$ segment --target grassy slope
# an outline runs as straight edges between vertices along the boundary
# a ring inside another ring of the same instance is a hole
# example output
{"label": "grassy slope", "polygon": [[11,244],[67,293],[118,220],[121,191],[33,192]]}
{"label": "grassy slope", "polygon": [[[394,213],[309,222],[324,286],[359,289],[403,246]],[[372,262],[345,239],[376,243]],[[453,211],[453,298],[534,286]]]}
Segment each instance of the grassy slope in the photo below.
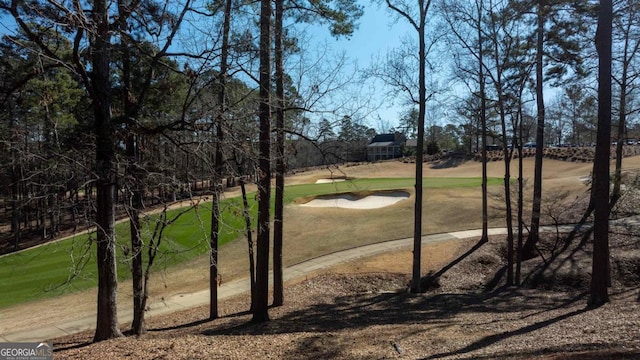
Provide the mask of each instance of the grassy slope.
{"label": "grassy slope", "polygon": [[[56,296],[63,293],[94,287],[96,283],[95,252],[89,235],[79,235],[72,238],[2,257],[0,265],[0,308],[29,301]],[[210,230],[210,206],[206,204],[187,212],[166,230],[161,247],[163,255],[157,263],[162,269],[197,257],[208,251],[207,237]],[[358,179],[351,181],[325,184],[297,185],[287,187],[285,201],[289,203],[300,197],[331,193],[389,189],[410,189],[414,183],[413,178],[383,178],[379,179]],[[288,224],[299,224],[288,231],[287,238],[295,238],[295,231],[305,231],[296,235],[302,238],[314,238],[314,232],[320,230],[317,236],[329,240],[331,235],[321,231],[331,227],[340,232],[341,227],[331,225],[346,221],[344,209],[332,210],[311,209],[307,211],[287,211]],[[406,221],[412,217],[405,214],[412,207],[409,202],[387,211],[389,216],[382,216],[377,223],[388,231],[372,231],[376,226],[369,222],[373,219],[355,222],[351,230],[362,232],[361,240],[349,245],[354,246],[364,243],[389,239],[390,234],[408,237]],[[225,244],[239,237],[243,230],[243,221],[241,216],[240,199],[233,198],[223,201],[223,211],[221,243]],[[119,278],[124,279],[131,277],[125,254],[129,242],[127,221],[116,225],[118,242]],[[478,188],[479,178],[435,178],[424,182],[427,188]],[[307,251],[292,249],[285,260],[289,263],[299,261],[313,254],[317,250],[310,246]],[[152,230],[150,226],[157,220],[157,214],[147,218],[143,234],[148,240]],[[342,245],[327,240],[320,251],[340,250]],[[250,205],[255,212],[255,199],[250,195]],[[179,210],[173,210],[168,212],[168,218],[175,216]],[[492,178],[489,184],[498,184],[500,179]],[[313,221],[314,227],[298,226]],[[345,234],[337,234],[332,238],[340,240]],[[320,217],[318,211],[328,216]]]}

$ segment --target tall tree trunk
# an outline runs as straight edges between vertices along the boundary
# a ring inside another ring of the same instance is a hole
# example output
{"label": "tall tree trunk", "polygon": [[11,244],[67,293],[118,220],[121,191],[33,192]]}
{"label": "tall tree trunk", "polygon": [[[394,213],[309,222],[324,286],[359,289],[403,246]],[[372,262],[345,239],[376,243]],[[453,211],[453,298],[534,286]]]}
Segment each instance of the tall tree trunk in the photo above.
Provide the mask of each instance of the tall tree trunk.
{"label": "tall tree trunk", "polygon": [[106,0],[95,0],[93,14],[96,31],[92,46],[93,86],[94,96],[93,101],[96,143],[96,172],[98,176],[96,183],[96,221],[97,229],[96,234],[98,278],[97,311],[96,331],[94,337],[95,342],[122,336],[118,326],[117,307],[117,276],[115,242],[115,212],[114,199],[116,187],[113,135],[114,131],[112,124],[110,104],[110,58],[109,53],[110,43],[109,12]]}
{"label": "tall tree trunk", "polygon": [[132,250],[132,273],[133,303],[134,307],[133,314],[132,330],[136,335],[140,335],[146,332],[145,319],[145,305],[147,295],[145,289],[147,284],[143,276],[143,243],[140,231],[140,214],[142,206],[142,199],[140,189],[133,189],[130,201],[130,229]]}
{"label": "tall tree trunk", "polygon": [[274,225],[273,266],[273,277],[274,281],[273,300],[273,306],[282,306],[284,302],[283,268],[283,231],[284,209],[285,161],[284,114],[285,101],[284,96],[283,40],[283,0],[275,0],[275,70],[276,92],[276,160],[276,171]]}
{"label": "tall tree trunk", "polygon": [[[143,246],[140,217],[143,208],[142,195],[142,182],[138,168],[140,164],[138,145],[139,138],[135,136],[135,130],[130,122],[136,117],[136,106],[132,89],[130,45],[126,36],[121,37],[120,49],[122,58],[122,100],[124,115],[127,119],[128,131],[126,142],[126,151],[127,161],[126,170],[129,193],[123,197],[129,217],[131,248],[131,264],[132,280],[133,312],[132,331],[137,335],[141,335],[146,332],[145,318],[146,296],[146,280],[143,276]],[[119,24],[121,31],[127,31],[127,14],[129,10],[124,3],[118,2]]]}
{"label": "tall tree trunk", "polygon": [[220,214],[220,198],[223,191],[222,183],[223,175],[223,160],[224,120],[226,113],[226,95],[228,63],[230,21],[232,1],[227,0],[225,4],[221,58],[219,81],[220,88],[218,94],[218,114],[216,124],[216,136],[215,157],[214,161],[215,167],[213,181],[215,186],[213,195],[212,204],[211,232],[210,237],[211,241],[210,258],[210,313],[209,318],[214,319],[218,317],[218,254]]}
{"label": "tall tree trunk", "polygon": [[269,321],[268,306],[269,276],[270,221],[271,164],[270,151],[271,144],[270,139],[271,134],[270,113],[270,83],[271,69],[270,60],[271,33],[270,29],[271,15],[271,0],[261,0],[260,31],[260,67],[259,81],[260,85],[259,94],[260,99],[259,112],[260,127],[259,142],[259,159],[258,206],[256,274],[256,290],[252,321],[257,322]]}
{"label": "tall tree trunk", "polygon": [[[504,163],[505,167],[504,182],[505,203],[506,207],[505,212],[505,218],[507,230],[507,285],[514,285],[514,245],[513,222],[512,203],[510,181],[511,176],[510,172],[511,156],[511,152],[505,145],[504,154]],[[502,136],[506,141],[506,129],[505,118],[502,119],[503,125]],[[501,116],[505,116],[504,109],[501,109]]]}
{"label": "tall tree trunk", "polygon": [[[505,212],[505,218],[507,230],[507,277],[506,284],[510,286],[514,284],[514,243],[512,206],[510,180],[511,176],[510,168],[512,151],[507,146],[507,139],[506,116],[504,100],[501,88],[502,85],[500,81],[497,85],[498,89],[498,105],[501,122],[501,129],[504,146],[504,151],[503,149],[505,170],[504,177],[504,185],[505,203],[506,207]],[[497,77],[500,79],[502,75],[499,70]]]}
{"label": "tall tree trunk", "polygon": [[614,182],[610,202],[610,208],[612,209],[619,199],[621,195],[622,171],[622,164],[624,140],[624,133],[626,126],[626,77],[623,70],[621,87],[621,91],[619,105],[618,130],[617,134],[618,140],[615,153],[616,155],[614,176],[613,179]]}
{"label": "tall tree trunk", "polygon": [[524,196],[523,161],[523,125],[522,102],[522,94],[524,90],[524,86],[525,82],[523,81],[519,89],[517,117],[518,127],[518,144],[517,142],[518,153],[518,216],[517,214],[518,227],[516,259],[515,282],[517,286],[521,286],[521,271],[522,259],[523,237],[523,232],[524,216],[523,218]]}
{"label": "tall tree trunk", "polygon": [[[216,164],[212,181],[215,183],[212,198],[211,231],[210,236],[209,287],[210,291],[209,314],[209,319],[212,320],[218,318],[218,248],[220,228],[220,200],[222,189],[221,178]],[[219,145],[217,143],[215,153],[217,154]],[[217,155],[215,157],[217,160]]]}
{"label": "tall tree trunk", "polygon": [[612,92],[611,77],[612,49],[612,0],[601,0],[599,9],[598,26],[596,37],[596,47],[599,57],[598,79],[599,83],[598,92],[598,127],[594,171],[594,185],[596,197],[594,212],[594,235],[592,273],[590,292],[589,305],[594,307],[599,306],[609,301],[607,288],[609,276],[609,246],[608,242],[609,224],[609,191],[610,181],[609,177],[610,165],[611,107],[611,96]]}
{"label": "tall tree trunk", "polygon": [[[40,161],[40,163],[43,169],[47,167],[48,160],[53,158],[53,148],[51,135],[53,131],[53,126],[49,109],[50,96],[48,89],[44,89],[43,98],[42,102],[44,111],[43,128],[43,132],[44,144],[42,144],[42,150],[44,153],[44,159]],[[53,212],[52,202],[50,198],[52,190],[50,179],[44,179],[49,174],[43,174],[41,189],[41,194],[42,198],[39,200],[40,204],[38,211],[40,212],[40,224],[42,232],[42,239],[44,240],[50,237],[53,238],[54,234],[48,232],[47,223],[47,215],[52,214]],[[44,74],[44,80],[47,81],[47,76]],[[52,226],[52,218],[50,223]]]}
{"label": "tall tree trunk", "polygon": [[424,132],[426,108],[426,51],[425,34],[426,12],[423,5],[423,1],[419,1],[420,11],[420,19],[418,28],[419,44],[419,103],[417,145],[416,150],[415,187],[414,226],[413,257],[412,272],[412,280],[410,290],[413,294],[421,291],[421,258],[422,224],[423,192],[423,164],[424,142]]}
{"label": "tall tree trunk", "polygon": [[542,171],[543,159],[544,137],[545,115],[545,108],[543,90],[543,83],[544,79],[543,75],[544,35],[544,23],[543,4],[544,0],[538,0],[537,9],[537,34],[536,57],[536,92],[537,114],[536,147],[535,161],[533,198],[530,229],[528,237],[523,247],[522,252],[523,260],[535,257],[535,248],[539,238],[539,234],[542,194]]}
{"label": "tall tree trunk", "polygon": [[482,234],[480,242],[484,243],[488,242],[488,200],[487,177],[487,132],[486,115],[487,111],[485,83],[483,49],[482,22],[483,4],[481,0],[478,4],[478,21],[477,25],[478,35],[478,42],[479,82],[481,102],[481,111],[480,116],[482,143]]}
{"label": "tall tree trunk", "polygon": [[146,295],[146,281],[143,277],[143,243],[141,235],[141,227],[140,216],[143,206],[142,197],[141,180],[137,169],[139,162],[139,157],[135,135],[131,133],[128,138],[126,151],[128,160],[127,171],[130,183],[130,189],[128,209],[130,225],[131,248],[132,258],[131,262],[133,301],[133,313],[132,330],[136,335],[140,335],[146,332],[145,319]]}
{"label": "tall tree trunk", "polygon": [[[505,217],[507,232],[507,277],[506,284],[510,286],[514,284],[514,243],[512,206],[510,180],[511,175],[510,168],[512,152],[508,146],[506,110],[503,82],[503,68],[499,57],[500,51],[496,28],[495,18],[491,17],[491,25],[494,30],[494,35],[492,38],[494,63],[496,74],[494,79],[494,83],[497,95],[497,102],[501,128],[501,135],[504,148],[503,149],[505,171],[504,176],[505,212]],[[490,1],[489,5],[491,8],[492,4]]]}
{"label": "tall tree trunk", "polygon": [[245,176],[240,179],[240,184],[242,196],[243,206],[243,214],[245,221],[245,231],[247,239],[248,249],[250,280],[251,306],[251,311],[253,311],[254,304],[255,290],[255,271],[254,248],[254,244],[252,234],[251,223],[251,219],[247,197],[246,188],[245,186],[246,180]]}

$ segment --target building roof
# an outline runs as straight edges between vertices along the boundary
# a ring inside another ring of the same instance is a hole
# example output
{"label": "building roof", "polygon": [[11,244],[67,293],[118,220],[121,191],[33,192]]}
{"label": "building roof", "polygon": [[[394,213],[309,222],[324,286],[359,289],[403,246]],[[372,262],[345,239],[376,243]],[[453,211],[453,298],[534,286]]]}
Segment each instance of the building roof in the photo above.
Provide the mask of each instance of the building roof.
{"label": "building roof", "polygon": [[371,143],[394,142],[395,140],[395,135],[393,134],[378,134],[371,140]]}
{"label": "building roof", "polygon": [[385,142],[373,142],[366,146],[369,147],[387,147],[395,145],[393,141],[387,141]]}
{"label": "building roof", "polygon": [[376,145],[379,146],[386,146],[401,145],[406,139],[404,135],[399,133],[379,134],[373,137],[369,144],[386,144],[384,145]]}

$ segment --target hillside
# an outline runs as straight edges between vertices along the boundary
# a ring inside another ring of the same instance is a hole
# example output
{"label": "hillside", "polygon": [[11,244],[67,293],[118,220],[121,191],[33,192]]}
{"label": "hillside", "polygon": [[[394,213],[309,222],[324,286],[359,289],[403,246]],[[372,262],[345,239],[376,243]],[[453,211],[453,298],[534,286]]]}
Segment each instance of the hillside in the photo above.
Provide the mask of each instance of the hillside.
{"label": "hillside", "polygon": [[[93,332],[87,332],[55,340],[56,358],[195,358],[199,359],[308,358],[378,359],[383,358],[530,358],[543,354],[562,353],[560,359],[570,355],[576,358],[634,358],[640,354],[639,283],[640,264],[637,224],[612,230],[612,265],[615,277],[611,303],[597,310],[585,310],[590,265],[589,241],[580,247],[580,236],[570,242],[551,236],[546,238],[542,248],[546,259],[555,259],[547,267],[540,258],[527,262],[523,269],[528,284],[523,289],[503,288],[503,237],[497,236],[470,256],[462,258],[439,278],[438,286],[422,296],[407,294],[411,248],[345,264],[287,284],[285,306],[271,310],[272,323],[259,325],[248,324],[248,295],[225,300],[221,305],[221,319],[208,323],[208,309],[203,307],[149,319],[150,332],[139,338],[118,339],[90,345]],[[70,312],[93,311],[95,296],[92,290],[36,304],[27,304],[0,315],[4,322],[28,318],[35,323]],[[291,176],[287,184],[308,183],[337,174],[350,177],[403,177],[412,175],[413,164],[390,162],[310,171]],[[207,282],[201,261],[162,274],[154,283],[153,297],[159,298],[178,292],[199,291]],[[587,188],[580,179],[590,173],[590,163],[546,160],[544,173],[545,189],[566,188],[584,195]],[[425,247],[423,270],[436,272],[473,247],[477,239],[464,240]],[[345,212],[307,212],[289,206],[290,224],[311,224],[353,230],[354,221],[343,222]],[[434,163],[425,168],[425,176],[460,177],[479,176],[480,163],[470,161],[439,169]],[[302,258],[311,256],[309,244],[288,241],[288,255]],[[246,245],[237,241],[224,250],[223,258],[237,256],[241,265]],[[622,216],[637,213],[637,198],[626,197],[620,207]],[[354,235],[328,240],[318,235],[303,238],[320,239],[333,249],[348,245],[336,241],[353,240]],[[426,196],[432,202],[442,195],[442,204],[450,203],[456,192],[431,192]],[[572,200],[571,207],[562,209],[563,218],[578,218],[581,210]],[[489,176],[499,177],[503,170],[500,161],[489,164]],[[624,160],[627,169],[640,169],[640,156]],[[532,157],[525,164],[525,177],[532,177]],[[125,282],[121,287],[125,303],[129,285]],[[379,237],[380,229],[360,230]],[[412,206],[395,206],[386,215]],[[369,227],[380,221],[358,220]],[[313,242],[315,251],[330,251]],[[236,276],[246,274],[244,267],[240,266]],[[442,222],[443,228],[461,224]],[[290,228],[290,237],[301,230]],[[466,206],[469,198],[457,198]],[[234,273],[224,270],[225,278]]]}
{"label": "hillside", "polygon": [[[208,308],[202,307],[150,320],[150,333],[138,338],[132,337],[88,345],[92,334],[87,333],[55,340],[56,359],[114,358],[163,359],[378,359],[387,358],[420,359],[634,359],[640,357],[640,295],[638,277],[626,271],[639,267],[638,237],[616,236],[613,242],[613,257],[617,260],[621,249],[635,248],[633,255],[627,254],[628,266],[615,266],[611,303],[597,309],[586,309],[588,268],[573,267],[556,272],[556,280],[519,289],[490,285],[502,267],[500,238],[495,238],[446,272],[439,281],[439,286],[424,294],[414,295],[406,292],[409,276],[399,271],[403,265],[389,260],[403,257],[406,253],[388,254],[346,265],[287,286],[285,306],[270,310],[272,322],[257,325],[249,323],[250,315],[246,313],[248,299],[246,295],[222,302],[222,319],[206,322]],[[440,245],[427,249],[426,253],[460,255],[475,244],[475,238],[460,244]],[[588,248],[572,256],[577,263],[588,260]],[[534,259],[526,265],[528,275],[539,261]],[[442,264],[432,259],[433,270],[441,269]]]}

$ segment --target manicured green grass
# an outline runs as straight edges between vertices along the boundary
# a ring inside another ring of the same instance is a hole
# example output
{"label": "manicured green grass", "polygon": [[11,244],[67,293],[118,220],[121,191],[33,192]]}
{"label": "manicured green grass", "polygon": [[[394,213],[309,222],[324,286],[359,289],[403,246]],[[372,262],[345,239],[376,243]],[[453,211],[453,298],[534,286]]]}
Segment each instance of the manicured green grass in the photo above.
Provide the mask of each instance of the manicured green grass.
{"label": "manicured green grass", "polygon": [[[311,196],[324,194],[361,191],[412,188],[415,186],[415,178],[364,178],[344,181],[320,184],[307,184],[290,186],[286,188],[285,195],[285,201],[292,201],[297,198],[305,196]],[[480,187],[481,183],[481,178],[444,178],[434,177],[424,179],[423,184],[423,188],[449,188],[472,187]],[[501,184],[503,180],[499,178],[488,178],[488,186]]]}
{"label": "manicured green grass", "polygon": [[[94,234],[89,235],[78,235],[72,238],[30,249],[14,254],[9,254],[0,259],[0,308],[28,301],[51,297],[66,293],[93,287],[97,285],[97,280]],[[154,265],[154,269],[162,269],[185,261],[208,252],[209,246],[208,238],[211,226],[210,204],[205,204],[186,212],[167,228],[161,240],[158,256]],[[240,207],[241,203],[240,199],[230,199],[223,202],[220,241],[222,245],[236,238],[242,233],[244,224]],[[130,247],[129,222],[116,224],[118,271],[118,279],[126,279],[131,277],[129,266]],[[159,218],[158,214],[145,218],[142,233],[145,243],[149,242],[155,223]],[[168,220],[174,217],[182,210],[172,210],[167,213]],[[254,218],[256,206],[253,207]],[[249,203],[255,205],[252,199]],[[144,255],[145,259],[147,254],[145,249]]]}
{"label": "manicured green grass", "polygon": [[[77,235],[70,239],[47,244],[43,246],[0,257],[0,308],[29,301],[52,297],[65,293],[91,288],[97,285],[95,245],[91,240],[92,235]],[[209,248],[208,240],[211,222],[210,202],[183,213],[176,221],[166,228],[160,247],[160,255],[153,268],[160,269],[178,264],[208,252]],[[290,202],[300,197],[334,193],[411,188],[416,184],[413,178],[381,178],[379,179],[358,179],[326,184],[311,184],[288,186],[285,192],[285,201]],[[240,198],[233,198],[222,201],[221,208],[222,212],[220,246],[241,236],[244,230],[244,221],[242,215],[242,203]],[[118,260],[118,279],[131,278],[127,256],[129,243],[129,222],[124,222],[116,225]],[[480,178],[429,178],[424,181],[424,188],[461,187],[480,187]],[[146,217],[142,232],[146,243],[148,242],[158,215]],[[248,196],[254,225],[257,209],[254,193]],[[167,213],[168,220],[174,218],[181,210],[172,210]],[[491,178],[488,185],[499,185],[503,179]]]}

